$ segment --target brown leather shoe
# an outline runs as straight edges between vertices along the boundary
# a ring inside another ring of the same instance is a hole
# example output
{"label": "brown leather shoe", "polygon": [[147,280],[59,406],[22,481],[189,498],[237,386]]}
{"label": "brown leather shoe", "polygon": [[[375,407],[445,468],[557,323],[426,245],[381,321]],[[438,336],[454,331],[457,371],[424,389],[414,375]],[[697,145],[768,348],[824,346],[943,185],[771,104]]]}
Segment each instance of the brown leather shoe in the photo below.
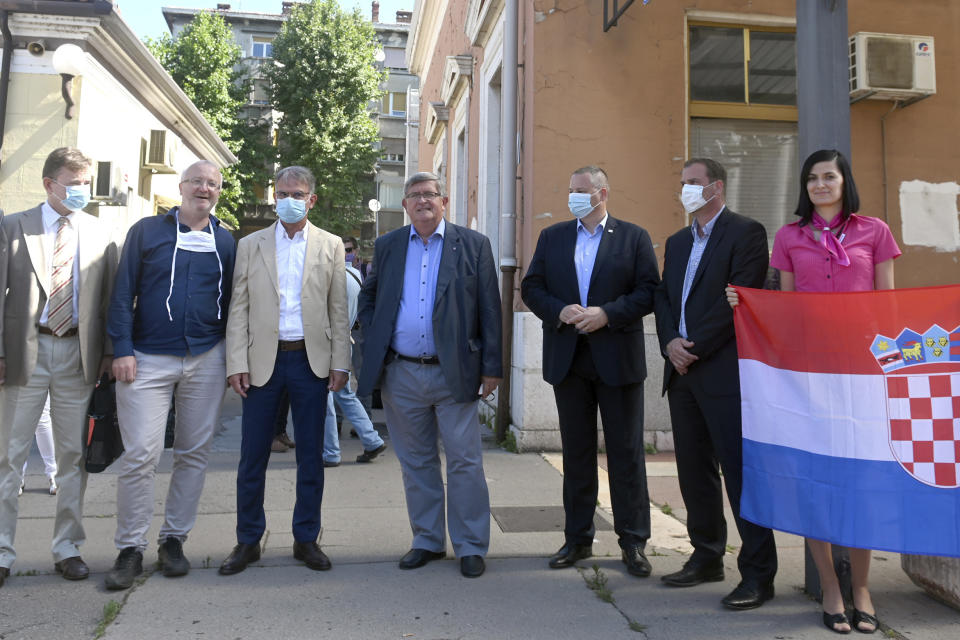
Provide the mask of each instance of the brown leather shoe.
{"label": "brown leather shoe", "polygon": [[279,437],[275,437],[271,444],[271,452],[286,452],[289,448]]}
{"label": "brown leather shoe", "polygon": [[296,444],[289,436],[285,431],[276,438],[289,448],[291,449],[295,448]]}
{"label": "brown leather shoe", "polygon": [[323,571],[331,569],[331,563],[328,557],[322,551],[316,542],[294,542],[293,547],[293,554],[294,558],[305,563],[308,568],[315,570]]}
{"label": "brown leather shoe", "polygon": [[74,556],[55,563],[55,568],[57,572],[62,574],[65,579],[70,580],[82,580],[88,578],[89,574],[89,569],[80,556]]}

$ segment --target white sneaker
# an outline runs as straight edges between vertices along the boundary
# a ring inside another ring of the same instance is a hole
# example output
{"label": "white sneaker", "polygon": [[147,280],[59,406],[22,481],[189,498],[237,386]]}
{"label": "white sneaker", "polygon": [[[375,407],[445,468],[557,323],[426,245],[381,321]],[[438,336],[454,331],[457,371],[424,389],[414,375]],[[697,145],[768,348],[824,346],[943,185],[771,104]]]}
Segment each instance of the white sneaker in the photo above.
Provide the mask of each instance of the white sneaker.
{"label": "white sneaker", "polygon": [[49,495],[56,495],[58,491],[58,486],[55,480],[55,476],[49,476]]}
{"label": "white sneaker", "polygon": [[18,497],[22,495],[24,489],[25,483],[25,477],[23,477],[19,486],[18,491]]}

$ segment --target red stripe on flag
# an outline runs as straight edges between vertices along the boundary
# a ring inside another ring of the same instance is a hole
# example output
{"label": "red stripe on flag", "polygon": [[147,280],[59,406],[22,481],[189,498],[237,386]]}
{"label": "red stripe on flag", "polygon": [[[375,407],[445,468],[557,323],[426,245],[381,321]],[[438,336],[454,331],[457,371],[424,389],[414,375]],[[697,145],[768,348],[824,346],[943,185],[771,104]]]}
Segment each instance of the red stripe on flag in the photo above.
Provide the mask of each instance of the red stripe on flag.
{"label": "red stripe on flag", "polygon": [[922,334],[935,324],[948,331],[960,326],[960,311],[956,302],[960,295],[960,285],[880,291],[841,293],[804,293],[769,291],[737,287],[741,302],[734,312],[739,358],[760,361],[777,368],[798,371],[849,374],[882,375],[882,371],[870,349],[877,334],[895,338],[906,328]]}

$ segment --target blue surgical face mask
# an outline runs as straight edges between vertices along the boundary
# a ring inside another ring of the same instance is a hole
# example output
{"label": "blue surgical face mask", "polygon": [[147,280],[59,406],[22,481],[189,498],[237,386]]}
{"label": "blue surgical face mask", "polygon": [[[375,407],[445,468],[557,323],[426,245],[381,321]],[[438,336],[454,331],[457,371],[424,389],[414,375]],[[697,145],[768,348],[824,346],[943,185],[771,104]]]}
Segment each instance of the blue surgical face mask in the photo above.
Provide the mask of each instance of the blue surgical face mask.
{"label": "blue surgical face mask", "polygon": [[568,207],[572,215],[576,218],[580,219],[590,214],[595,209],[597,205],[591,205],[591,198],[594,193],[575,193],[568,194]]}
{"label": "blue surgical face mask", "polygon": [[291,224],[301,221],[306,215],[306,204],[305,200],[300,200],[290,197],[281,199],[276,202],[276,211],[279,219],[283,222]]}
{"label": "blue surgical face mask", "polygon": [[55,183],[65,188],[66,197],[62,198],[61,202],[64,206],[72,211],[78,211],[83,209],[90,202],[90,189],[89,185],[61,185],[59,182]]}

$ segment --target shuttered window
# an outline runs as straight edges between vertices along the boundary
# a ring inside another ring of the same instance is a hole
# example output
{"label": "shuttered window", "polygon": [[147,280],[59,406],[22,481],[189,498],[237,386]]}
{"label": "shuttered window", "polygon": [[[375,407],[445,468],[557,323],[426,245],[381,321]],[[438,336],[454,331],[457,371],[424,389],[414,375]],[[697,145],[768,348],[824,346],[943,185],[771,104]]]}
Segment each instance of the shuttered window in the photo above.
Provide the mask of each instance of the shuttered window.
{"label": "shuttered window", "polygon": [[710,157],[721,163],[727,171],[726,196],[728,205],[732,210],[761,222],[767,230],[768,243],[771,248],[776,231],[785,224],[793,221],[798,196],[799,172],[796,123],[741,119],[692,118],[690,130],[690,157]]}

